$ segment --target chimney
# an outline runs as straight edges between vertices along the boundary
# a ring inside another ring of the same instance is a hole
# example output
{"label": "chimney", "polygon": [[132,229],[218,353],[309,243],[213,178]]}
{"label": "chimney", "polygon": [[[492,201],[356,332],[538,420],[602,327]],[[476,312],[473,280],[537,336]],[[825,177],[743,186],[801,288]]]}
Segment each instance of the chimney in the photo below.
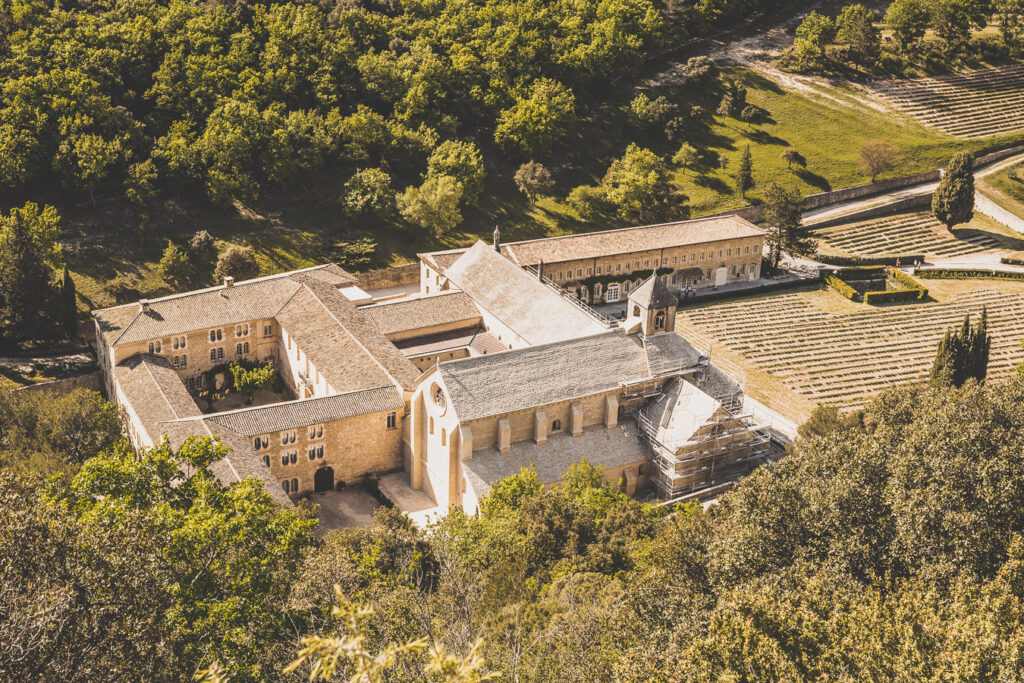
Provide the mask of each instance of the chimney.
{"label": "chimney", "polygon": [[227,288],[232,287],[234,284],[234,278],[231,276],[225,276],[224,279],[224,287]]}
{"label": "chimney", "polygon": [[500,229],[496,226],[493,233],[493,246],[495,250],[500,252]]}
{"label": "chimney", "polygon": [[140,312],[146,312],[150,311],[150,303],[148,299],[139,299],[139,306]]}

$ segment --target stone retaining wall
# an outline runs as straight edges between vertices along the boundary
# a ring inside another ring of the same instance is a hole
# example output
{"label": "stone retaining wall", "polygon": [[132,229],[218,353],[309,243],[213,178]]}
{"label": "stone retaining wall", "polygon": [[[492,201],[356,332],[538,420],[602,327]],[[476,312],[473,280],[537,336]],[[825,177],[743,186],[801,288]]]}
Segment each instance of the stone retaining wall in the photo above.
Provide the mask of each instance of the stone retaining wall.
{"label": "stone retaining wall", "polygon": [[415,284],[419,282],[420,266],[417,261],[396,266],[368,271],[356,274],[357,284],[363,290],[370,291]]}
{"label": "stone retaining wall", "polygon": [[808,229],[815,230],[854,223],[904,212],[921,210],[931,208],[932,194],[923,194],[901,199],[884,205],[873,207],[859,211],[846,214],[830,219],[808,225]]}
{"label": "stone retaining wall", "polygon": [[57,380],[27,385],[16,390],[21,391],[51,395],[67,394],[77,389],[85,389],[102,392],[102,376],[101,371],[97,369],[85,374]]}

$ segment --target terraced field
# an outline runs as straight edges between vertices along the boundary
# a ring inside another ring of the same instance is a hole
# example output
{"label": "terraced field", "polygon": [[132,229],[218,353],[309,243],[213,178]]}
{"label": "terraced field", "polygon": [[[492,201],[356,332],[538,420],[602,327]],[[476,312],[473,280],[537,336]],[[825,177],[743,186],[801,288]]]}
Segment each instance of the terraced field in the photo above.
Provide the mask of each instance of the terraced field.
{"label": "terraced field", "polygon": [[852,407],[863,405],[869,397],[892,385],[925,380],[930,370],[938,343],[946,329],[959,325],[965,314],[980,315],[982,308],[987,306],[992,344],[988,378],[1006,378],[1024,357],[1021,344],[1024,333],[1024,294],[977,289],[946,302],[896,306],[845,314],[829,313],[814,306],[800,293],[729,302],[678,311],[676,328],[683,336],[704,347],[720,344],[741,355],[746,362],[778,378],[789,389],[815,403]]}
{"label": "terraced field", "polygon": [[945,133],[965,139],[974,139],[1024,130],[1024,63],[1004,67],[971,71],[940,77],[878,81],[868,85],[871,90],[885,98],[896,108],[912,116],[924,124],[935,128]]}
{"label": "terraced field", "polygon": [[844,254],[863,257],[905,254],[921,254],[938,257],[949,257],[980,252],[1001,247],[991,236],[973,234],[960,237],[952,234],[928,212],[903,214],[815,231],[814,236],[828,249]]}

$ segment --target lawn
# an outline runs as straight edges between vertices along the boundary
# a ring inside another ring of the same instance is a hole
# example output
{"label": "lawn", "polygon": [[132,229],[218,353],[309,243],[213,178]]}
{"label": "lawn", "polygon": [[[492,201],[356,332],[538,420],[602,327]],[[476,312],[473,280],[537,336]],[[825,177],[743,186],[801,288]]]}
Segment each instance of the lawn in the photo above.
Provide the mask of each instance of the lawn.
{"label": "lawn", "polygon": [[[82,311],[116,303],[106,288],[111,279],[126,272],[135,278],[137,296],[156,296],[170,292],[154,270],[168,238],[183,243],[196,229],[208,229],[218,240],[221,248],[232,242],[255,247],[264,273],[278,272],[331,260],[335,243],[368,235],[379,244],[373,265],[378,267],[412,260],[419,251],[469,244],[480,238],[489,240],[494,227],[500,227],[506,241],[616,227],[616,222],[588,223],[579,220],[563,201],[573,186],[598,182],[611,161],[633,140],[668,158],[679,145],[667,143],[660,131],[643,135],[629,125],[619,106],[609,106],[600,117],[581,123],[577,134],[550,165],[557,181],[554,196],[544,197],[532,206],[517,192],[511,179],[517,164],[494,149],[485,150],[489,163],[489,175],[479,204],[463,209],[464,220],[458,231],[440,238],[407,228],[351,224],[342,217],[336,201],[344,177],[320,177],[299,195],[267,197],[254,206],[212,207],[201,198],[181,196],[154,211],[149,236],[140,239],[135,220],[117,196],[62,210],[71,233],[84,236],[67,248],[68,260],[77,283]],[[901,115],[884,114],[859,102],[851,91],[834,85],[820,101],[784,90],[752,69],[735,68],[726,73],[748,87],[748,101],[768,110],[771,119],[755,127],[732,119],[695,125],[686,137],[702,154],[702,164],[695,170],[673,169],[678,188],[689,196],[694,216],[740,206],[746,203],[733,192],[733,175],[744,147],[750,145],[757,188],[749,195],[754,202],[767,181],[774,180],[797,187],[805,195],[866,182],[855,161],[859,147],[870,140],[887,140],[900,152],[891,176],[929,169],[943,164],[955,149],[975,150],[1012,139],[991,138],[984,141],[956,142]],[[651,98],[662,95],[687,108],[701,97],[677,86],[663,86],[647,91]],[[792,146],[808,159],[808,169],[787,170],[780,153]],[[614,105],[624,105],[638,92],[628,88],[610,89],[603,97]],[[720,154],[729,160],[724,172],[716,163]],[[700,102],[712,109],[713,97],[707,96]]]}

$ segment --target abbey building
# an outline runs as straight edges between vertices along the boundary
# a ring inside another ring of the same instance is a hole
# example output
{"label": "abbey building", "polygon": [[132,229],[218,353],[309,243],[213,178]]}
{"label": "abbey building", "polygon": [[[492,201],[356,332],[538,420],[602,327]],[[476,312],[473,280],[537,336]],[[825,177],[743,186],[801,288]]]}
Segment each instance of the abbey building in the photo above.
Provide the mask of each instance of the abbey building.
{"label": "abbey building", "polygon": [[[717,490],[768,458],[763,426],[744,412],[741,386],[674,330],[680,290],[758,278],[764,233],[742,219],[726,217],[506,244],[480,242],[467,249],[421,255],[419,280],[401,292],[364,290],[356,277],[330,264],[176,295],[95,311],[98,353],[109,397],[125,409],[134,446],[151,447],[166,437],[175,447],[191,436],[217,435],[231,451],[214,469],[222,482],[258,477],[282,503],[370,475],[428,496],[440,510],[459,505],[471,512],[495,482],[532,464],[546,484],[556,484],[571,464],[586,458],[631,494],[653,492],[670,500]],[[241,359],[271,362],[279,373],[278,386],[245,405],[224,395],[228,362]],[[595,312],[598,305],[619,304],[621,315]]]}

